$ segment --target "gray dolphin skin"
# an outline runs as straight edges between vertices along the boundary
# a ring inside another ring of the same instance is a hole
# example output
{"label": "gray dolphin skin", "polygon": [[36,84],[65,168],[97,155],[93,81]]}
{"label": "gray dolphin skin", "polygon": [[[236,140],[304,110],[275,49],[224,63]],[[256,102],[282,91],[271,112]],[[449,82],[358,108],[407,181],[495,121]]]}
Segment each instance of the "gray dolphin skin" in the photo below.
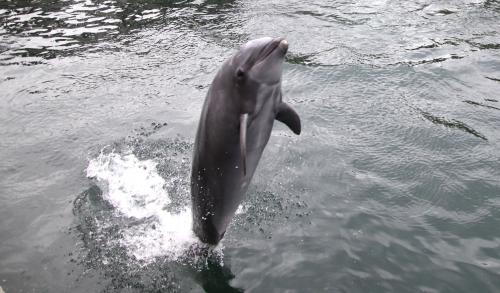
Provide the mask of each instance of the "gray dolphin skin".
{"label": "gray dolphin skin", "polygon": [[224,62],[211,84],[204,103],[196,135],[191,176],[191,189],[193,220],[193,231],[203,242],[214,245],[220,241],[245,194],[272,131],[274,120],[282,121],[296,134],[300,134],[301,130],[300,118],[294,110],[282,100],[281,81],[283,63],[288,47],[288,42],[283,38],[275,38],[265,37],[247,42],[231,58]]}

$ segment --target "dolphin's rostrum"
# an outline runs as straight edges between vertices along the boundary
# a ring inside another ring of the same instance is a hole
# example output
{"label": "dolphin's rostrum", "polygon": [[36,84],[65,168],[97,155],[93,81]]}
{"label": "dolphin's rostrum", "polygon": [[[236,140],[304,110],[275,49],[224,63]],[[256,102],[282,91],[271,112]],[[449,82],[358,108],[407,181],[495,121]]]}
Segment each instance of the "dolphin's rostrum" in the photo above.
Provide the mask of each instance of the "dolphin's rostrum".
{"label": "dolphin's rostrum", "polygon": [[271,38],[267,37],[250,41],[243,45],[236,54],[226,61],[216,75],[210,87],[203,106],[195,141],[191,179],[191,190],[193,217],[193,231],[205,243],[216,244],[222,239],[227,227],[244,196],[270,135],[275,119],[284,123],[296,134],[300,134],[301,130],[300,118],[292,108],[282,101],[281,80],[284,57],[288,49],[288,42],[282,38]]}

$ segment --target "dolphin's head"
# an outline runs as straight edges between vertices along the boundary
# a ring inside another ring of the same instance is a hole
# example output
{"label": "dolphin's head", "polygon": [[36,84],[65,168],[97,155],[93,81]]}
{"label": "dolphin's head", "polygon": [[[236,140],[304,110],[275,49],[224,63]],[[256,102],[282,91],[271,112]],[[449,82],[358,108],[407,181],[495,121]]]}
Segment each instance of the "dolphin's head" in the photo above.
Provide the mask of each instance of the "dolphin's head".
{"label": "dolphin's head", "polygon": [[257,112],[263,103],[261,99],[265,99],[268,95],[261,93],[273,91],[276,87],[280,87],[283,68],[283,62],[288,49],[288,42],[283,38],[277,38],[265,37],[249,41],[241,46],[237,53],[229,60],[229,70],[225,70],[226,78],[231,80],[238,97],[240,97],[240,114],[247,113]]}
{"label": "dolphin's head", "polygon": [[250,79],[257,82],[269,85],[275,84],[281,82],[282,68],[285,55],[288,49],[288,42],[283,38],[277,38],[265,37],[249,41],[241,46],[238,52],[232,57],[232,63],[236,80],[245,81],[245,79]]}

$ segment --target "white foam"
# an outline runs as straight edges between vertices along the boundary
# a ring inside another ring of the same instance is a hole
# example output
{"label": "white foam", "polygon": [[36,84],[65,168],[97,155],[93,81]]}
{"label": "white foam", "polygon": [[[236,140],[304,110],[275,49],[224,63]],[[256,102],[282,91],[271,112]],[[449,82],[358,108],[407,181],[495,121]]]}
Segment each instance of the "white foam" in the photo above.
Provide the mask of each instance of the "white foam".
{"label": "white foam", "polygon": [[117,213],[123,216],[139,219],[148,219],[138,224],[123,228],[120,244],[126,248],[129,255],[143,262],[148,263],[159,257],[165,257],[175,261],[184,255],[195,245],[199,245],[199,241],[191,230],[192,224],[191,209],[187,207],[179,213],[170,212],[165,209],[171,201],[165,188],[165,180],[158,174],[154,160],[140,160],[133,154],[121,154],[112,152],[106,154],[102,152],[97,158],[90,160],[87,170],[87,176],[96,179],[103,190],[103,198],[113,205]]}
{"label": "white foam", "polygon": [[235,213],[236,215],[245,214],[246,214],[248,210],[248,206],[241,204],[240,204],[237,209]]}

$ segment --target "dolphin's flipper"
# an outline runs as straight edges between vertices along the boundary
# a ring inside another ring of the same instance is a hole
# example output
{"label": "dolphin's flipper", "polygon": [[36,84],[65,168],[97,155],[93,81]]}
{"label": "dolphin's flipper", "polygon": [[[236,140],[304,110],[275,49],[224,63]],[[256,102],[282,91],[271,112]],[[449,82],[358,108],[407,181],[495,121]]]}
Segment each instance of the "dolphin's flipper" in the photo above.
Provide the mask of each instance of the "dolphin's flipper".
{"label": "dolphin's flipper", "polygon": [[301,125],[300,118],[293,108],[292,108],[287,104],[283,102],[278,106],[278,110],[276,116],[276,120],[277,120],[283,123],[289,127],[296,135],[300,134],[301,130]]}
{"label": "dolphin's flipper", "polygon": [[240,115],[240,156],[241,156],[243,172],[244,176],[246,176],[246,139],[248,115],[248,113],[246,113]]}

